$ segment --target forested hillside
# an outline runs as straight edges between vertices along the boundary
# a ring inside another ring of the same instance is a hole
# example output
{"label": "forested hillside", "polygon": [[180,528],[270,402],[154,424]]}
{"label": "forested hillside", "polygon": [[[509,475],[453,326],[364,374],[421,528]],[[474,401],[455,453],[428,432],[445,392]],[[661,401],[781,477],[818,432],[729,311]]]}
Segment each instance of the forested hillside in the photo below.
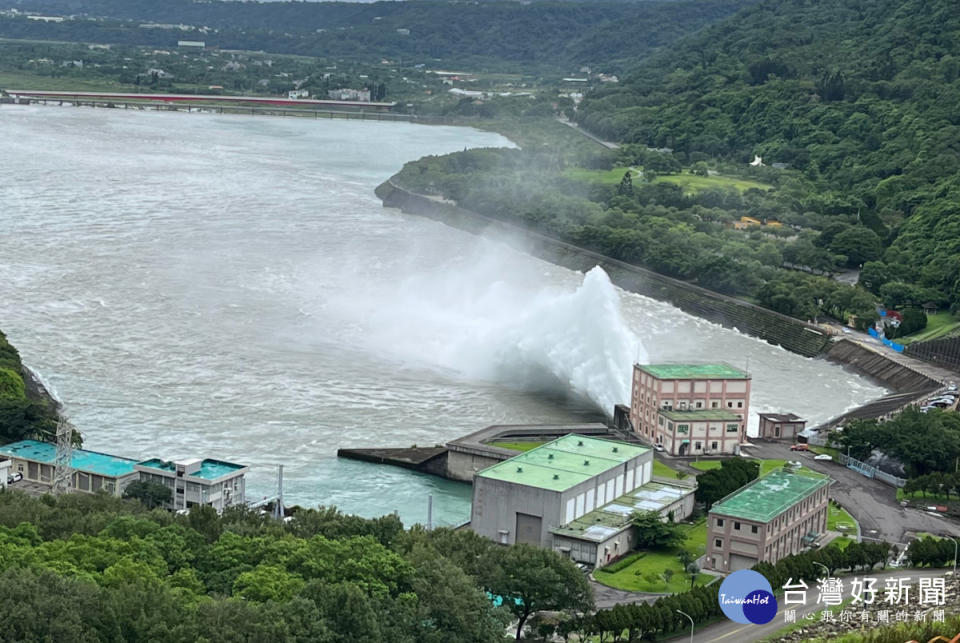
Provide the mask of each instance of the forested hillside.
{"label": "forested hillside", "polygon": [[[10,38],[174,46],[178,39],[197,39],[215,47],[352,59],[391,59],[412,67],[414,62],[433,65],[439,62],[471,65],[472,69],[520,70],[532,66],[548,69],[594,64],[614,71],[657,48],[737,10],[755,0],[660,0],[636,3],[564,2],[522,4],[514,2],[466,3],[426,2],[212,2],[131,0],[2,0],[0,7],[70,18],[61,22],[32,21],[23,15],[0,16],[0,36]],[[180,25],[184,28],[162,28],[155,25]]]}
{"label": "forested hillside", "polygon": [[960,300],[960,110],[960,11],[952,0],[765,0],[662,51],[633,70],[618,87],[600,89],[586,98],[575,117],[582,125],[607,138],[669,149],[683,162],[711,156],[744,165],[757,153],[766,164],[781,163],[800,170],[816,189],[797,195],[795,211],[819,215],[821,229],[831,219],[842,225],[865,225],[881,236],[885,246],[879,261],[866,261],[862,283],[878,295],[887,284],[887,294],[901,303],[948,302],[955,308]]}
{"label": "forested hillside", "polygon": [[56,413],[47,400],[29,391],[24,378],[24,370],[19,353],[7,340],[5,335],[0,331],[0,443],[30,438],[47,439],[56,431]]}
{"label": "forested hillside", "polygon": [[585,574],[553,552],[525,545],[505,548],[468,531],[412,529],[406,532],[395,515],[366,520],[329,509],[299,511],[288,521],[276,522],[251,509],[231,508],[221,518],[208,506],[194,508],[187,517],[160,510],[149,512],[135,501],[85,494],[38,498],[11,491],[0,494],[0,610],[4,640],[29,641],[285,642],[349,643],[390,641],[397,643],[490,643],[503,640],[509,621],[523,615],[521,609],[497,608],[485,591],[519,598],[533,609],[582,611],[593,607]]}

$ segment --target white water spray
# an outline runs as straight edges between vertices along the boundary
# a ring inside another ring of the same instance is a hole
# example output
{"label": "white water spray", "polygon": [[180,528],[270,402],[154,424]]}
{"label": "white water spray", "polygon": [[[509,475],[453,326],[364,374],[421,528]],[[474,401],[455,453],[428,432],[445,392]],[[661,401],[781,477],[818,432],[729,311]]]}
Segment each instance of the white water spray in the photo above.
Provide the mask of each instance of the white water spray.
{"label": "white water spray", "polygon": [[410,365],[438,369],[475,381],[497,382],[521,390],[568,394],[585,397],[610,416],[616,403],[628,403],[633,359],[647,360],[639,339],[627,328],[621,313],[619,293],[599,266],[588,272],[579,285],[543,291],[541,279],[527,278],[517,266],[531,264],[527,257],[523,264],[513,261],[515,251],[487,241],[472,257],[416,274],[384,288],[352,287],[337,300],[328,301],[323,312],[366,321],[352,332],[349,341]]}

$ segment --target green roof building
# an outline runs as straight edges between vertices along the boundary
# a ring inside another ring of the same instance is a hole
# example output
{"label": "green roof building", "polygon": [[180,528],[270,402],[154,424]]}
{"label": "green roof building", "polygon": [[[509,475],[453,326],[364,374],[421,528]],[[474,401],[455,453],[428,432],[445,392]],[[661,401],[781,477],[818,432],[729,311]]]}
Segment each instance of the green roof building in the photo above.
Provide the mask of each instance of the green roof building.
{"label": "green roof building", "polygon": [[747,371],[722,363],[664,363],[660,364],[636,364],[634,368],[631,397],[630,422],[634,431],[643,439],[676,456],[739,454],[740,445],[746,440],[746,422],[749,415],[751,376]]}
{"label": "green roof building", "polygon": [[501,544],[529,543],[564,551],[574,559],[598,565],[629,551],[630,545],[627,524],[633,510],[656,509],[676,505],[675,516],[682,517],[692,511],[692,488],[667,490],[665,485],[648,489],[652,477],[653,453],[651,449],[635,444],[574,434],[570,434],[480,471],[474,475],[471,529]]}
{"label": "green roof building", "polygon": [[708,518],[708,535],[705,567],[723,572],[749,568],[761,561],[775,563],[785,556],[795,554],[815,544],[826,531],[828,508],[828,491],[833,479],[800,466],[787,466],[757,479],[712,506]]}

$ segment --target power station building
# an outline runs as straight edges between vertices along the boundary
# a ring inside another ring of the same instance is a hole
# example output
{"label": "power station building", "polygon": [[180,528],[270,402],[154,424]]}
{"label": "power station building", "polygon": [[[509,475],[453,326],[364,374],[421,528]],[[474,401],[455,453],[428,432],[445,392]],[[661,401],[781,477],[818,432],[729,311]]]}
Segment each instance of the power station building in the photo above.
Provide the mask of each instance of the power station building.
{"label": "power station building", "polygon": [[220,513],[227,507],[244,504],[245,500],[245,474],[249,468],[245,466],[223,461],[207,459],[190,459],[178,461],[166,461],[154,458],[137,464],[135,469],[139,472],[141,480],[165,485],[172,491],[172,500],[168,508],[176,510],[187,509],[197,505],[210,505]]}
{"label": "power station building", "polygon": [[[73,470],[72,488],[77,491],[91,493],[102,492],[119,497],[127,485],[139,479],[139,475],[135,468],[136,460],[75,448],[72,453],[71,464]],[[53,487],[56,457],[56,444],[31,440],[24,440],[0,447],[0,458],[9,458],[11,462],[11,471],[22,473],[23,479],[45,486]]]}
{"label": "power station building", "polygon": [[630,551],[633,545],[633,530],[629,518],[634,511],[657,511],[666,519],[680,520],[692,513],[695,487],[652,480],[653,452],[647,447],[599,438],[570,434],[482,470],[474,476],[471,527],[474,531],[501,544],[529,543],[556,550],[580,562],[600,567]]}
{"label": "power station building", "polygon": [[725,364],[635,364],[633,373],[630,420],[635,432],[644,439],[663,448],[665,452],[678,456],[738,453],[740,444],[746,440],[746,422],[749,414],[751,379],[750,373]]}
{"label": "power station building", "polygon": [[815,544],[826,531],[829,499],[828,492],[832,478],[798,466],[788,466],[760,477],[712,506],[708,514],[707,544],[704,568],[724,572],[747,569],[762,561],[774,563],[786,556],[798,553]]}
{"label": "power station building", "polygon": [[[172,491],[172,501],[166,506],[170,509],[187,509],[196,505],[210,505],[220,512],[229,506],[245,504],[245,475],[250,468],[243,465],[211,459],[194,459],[172,462],[156,459],[142,461],[80,449],[73,449],[71,457],[72,478],[71,490],[88,493],[102,492],[119,497],[130,483],[140,481],[154,482],[167,486]],[[0,472],[21,472],[25,481],[52,488],[55,475],[56,444],[32,440],[25,440],[0,447]],[[3,484],[8,478],[3,474]]]}

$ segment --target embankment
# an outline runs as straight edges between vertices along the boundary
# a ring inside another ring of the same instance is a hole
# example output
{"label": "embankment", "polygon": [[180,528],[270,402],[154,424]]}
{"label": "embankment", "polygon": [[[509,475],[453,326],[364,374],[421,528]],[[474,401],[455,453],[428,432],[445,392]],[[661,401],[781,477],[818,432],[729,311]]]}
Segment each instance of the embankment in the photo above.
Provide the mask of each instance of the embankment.
{"label": "embankment", "polygon": [[852,341],[844,339],[834,343],[825,354],[828,359],[851,367],[859,372],[865,373],[885,386],[898,392],[925,391],[936,389],[939,385],[939,381],[930,375],[908,365],[894,360],[890,357]]}
{"label": "embankment", "polygon": [[445,201],[406,191],[390,180],[379,186],[376,191],[386,207],[396,207],[405,212],[425,216],[476,234],[501,234],[507,241],[540,258],[574,270],[586,271],[598,264],[607,272],[612,282],[621,288],[670,303],[691,314],[762,339],[807,357],[819,355],[829,344],[831,336],[821,328],[740,300],[734,299],[546,236],[535,231],[469,211]]}

